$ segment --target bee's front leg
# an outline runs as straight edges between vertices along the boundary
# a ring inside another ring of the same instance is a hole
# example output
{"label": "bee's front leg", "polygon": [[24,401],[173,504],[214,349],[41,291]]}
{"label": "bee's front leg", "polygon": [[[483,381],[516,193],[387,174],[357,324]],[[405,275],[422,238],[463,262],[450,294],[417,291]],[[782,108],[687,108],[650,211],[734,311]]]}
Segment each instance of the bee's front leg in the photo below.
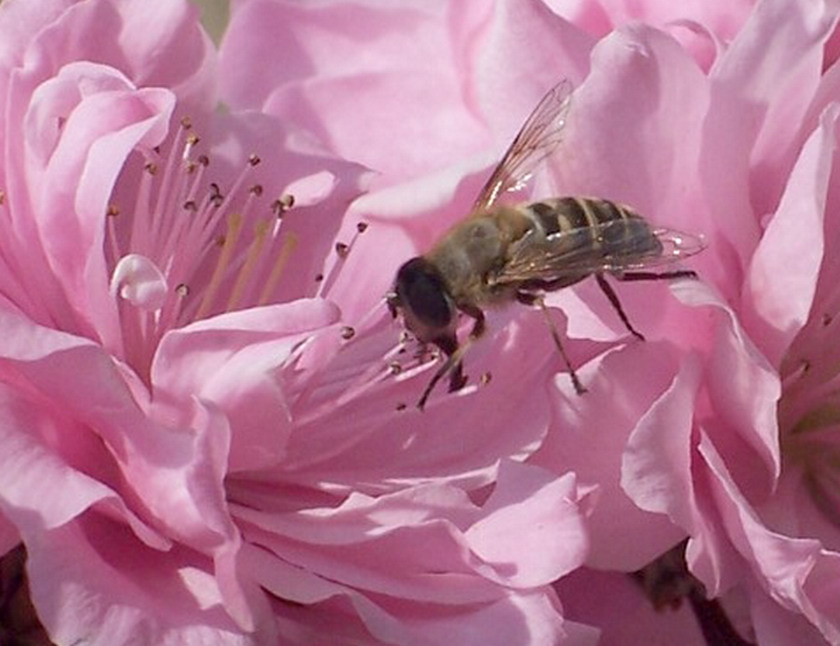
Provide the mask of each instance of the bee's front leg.
{"label": "bee's front leg", "polygon": [[458,309],[474,319],[473,327],[469,335],[470,340],[476,340],[482,336],[486,332],[485,316],[483,310],[476,306],[471,304],[457,304]]}

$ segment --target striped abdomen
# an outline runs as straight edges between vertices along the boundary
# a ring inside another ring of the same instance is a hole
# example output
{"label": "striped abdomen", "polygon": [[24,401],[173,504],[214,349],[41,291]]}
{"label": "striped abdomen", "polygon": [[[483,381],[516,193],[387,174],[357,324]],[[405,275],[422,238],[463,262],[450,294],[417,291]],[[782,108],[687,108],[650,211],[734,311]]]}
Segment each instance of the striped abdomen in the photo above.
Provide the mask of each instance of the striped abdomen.
{"label": "striped abdomen", "polygon": [[570,249],[587,248],[605,258],[621,258],[629,262],[635,258],[642,259],[660,255],[662,251],[662,245],[645,220],[631,208],[603,199],[572,197],[547,199],[521,206],[519,211],[531,221],[538,239],[543,238],[554,246],[559,245]]}

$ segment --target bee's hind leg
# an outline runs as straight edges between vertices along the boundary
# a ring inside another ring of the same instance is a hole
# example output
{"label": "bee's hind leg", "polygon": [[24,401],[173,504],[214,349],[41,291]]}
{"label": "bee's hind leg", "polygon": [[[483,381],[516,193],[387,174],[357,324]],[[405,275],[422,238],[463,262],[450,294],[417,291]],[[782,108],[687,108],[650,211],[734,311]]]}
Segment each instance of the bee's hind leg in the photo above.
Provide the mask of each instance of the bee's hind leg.
{"label": "bee's hind leg", "polygon": [[[674,270],[665,272],[649,272],[641,271],[619,272],[612,273],[616,279],[626,282],[640,281],[667,280],[681,278],[697,279],[697,273],[691,270]],[[595,274],[598,283],[618,314],[627,329],[638,339],[644,341],[645,337],[632,326],[621,305],[617,295],[601,272]]]}
{"label": "bee's hind leg", "polygon": [[576,393],[580,395],[586,392],[586,388],[581,383],[566,353],[561,340],[560,335],[556,328],[548,310],[545,305],[543,295],[526,291],[519,291],[516,295],[517,300],[522,303],[530,306],[535,305],[539,307],[544,316],[554,342],[563,359],[569,374]]}
{"label": "bee's hind leg", "polygon": [[[605,294],[627,329],[639,340],[644,341],[646,338],[633,327],[622,307],[617,295],[605,278],[602,273],[595,273],[596,279],[600,287]],[[634,280],[646,280],[643,278],[637,278]],[[624,279],[622,276],[618,279]],[[626,276],[631,274],[623,274]]]}
{"label": "bee's hind leg", "polygon": [[692,270],[674,270],[665,272],[649,272],[637,271],[623,272],[614,274],[618,280],[629,282],[636,281],[663,280],[668,280],[680,278],[698,279],[697,273]]}

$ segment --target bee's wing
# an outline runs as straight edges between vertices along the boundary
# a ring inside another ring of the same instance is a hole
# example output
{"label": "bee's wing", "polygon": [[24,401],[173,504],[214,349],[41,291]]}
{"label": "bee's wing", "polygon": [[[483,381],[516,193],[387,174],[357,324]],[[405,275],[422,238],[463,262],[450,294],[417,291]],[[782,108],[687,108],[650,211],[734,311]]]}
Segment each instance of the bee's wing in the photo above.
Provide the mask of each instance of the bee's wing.
{"label": "bee's wing", "polygon": [[511,253],[504,267],[488,280],[495,285],[514,284],[532,280],[549,282],[566,278],[575,279],[597,271],[619,272],[667,264],[689,257],[705,248],[704,238],[665,229],[650,230],[643,220],[610,220],[594,226],[566,230],[538,241],[531,231],[511,247]]}
{"label": "bee's wing", "polygon": [[561,134],[569,108],[572,89],[571,83],[564,79],[550,90],[542,99],[525,122],[508,149],[480,192],[474,204],[474,212],[480,212],[490,207],[502,192],[518,189],[528,180],[535,167],[550,154],[560,142]]}

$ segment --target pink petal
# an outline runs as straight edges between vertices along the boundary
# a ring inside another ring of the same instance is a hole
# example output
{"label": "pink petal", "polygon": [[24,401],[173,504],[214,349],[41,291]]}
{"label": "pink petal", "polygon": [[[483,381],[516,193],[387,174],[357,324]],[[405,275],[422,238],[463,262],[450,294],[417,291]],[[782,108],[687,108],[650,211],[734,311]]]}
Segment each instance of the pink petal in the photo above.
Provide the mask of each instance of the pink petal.
{"label": "pink petal", "polygon": [[[497,139],[500,155],[544,93],[564,78],[574,86],[578,86],[590,71],[590,55],[595,42],[593,38],[553,13],[542,0],[519,0],[500,2],[486,7],[477,45],[462,64],[468,79],[475,79],[469,89],[475,108],[483,113]],[[533,43],[553,43],[553,47],[537,47]],[[518,88],[514,94],[508,90],[512,87]]]}
{"label": "pink petal", "polygon": [[[711,100],[709,83],[688,55],[671,38],[645,25],[632,25],[614,33],[598,43],[592,53],[592,72],[575,92],[559,149],[549,162],[550,177],[535,185],[535,195],[565,194],[604,197],[632,207],[654,224],[695,235],[711,233],[714,222],[706,191],[698,174],[704,120]],[[711,262],[715,257],[706,252],[690,262],[705,277],[714,279],[726,264]]]}
{"label": "pink petal", "polygon": [[41,619],[55,643],[70,643],[92,639],[97,643],[117,644],[134,642],[140,636],[149,643],[170,645],[199,642],[237,646],[268,643],[273,639],[274,626],[263,600],[261,620],[254,633],[248,634],[233,623],[226,613],[213,577],[190,550],[177,549],[167,552],[143,548],[120,525],[92,513],[79,522],[47,532],[27,542],[31,591]]}
{"label": "pink petal", "polygon": [[[348,205],[362,193],[369,179],[367,169],[358,164],[328,154],[297,130],[289,127],[287,120],[257,113],[247,112],[220,116],[214,120],[212,130],[218,143],[213,148],[214,167],[220,178],[236,177],[248,166],[248,185],[259,185],[266,196],[282,197],[290,188],[301,193],[291,193],[296,205],[283,215],[282,234],[285,240],[294,240],[294,246],[278,287],[271,297],[271,302],[286,302],[322,295],[324,279],[320,282],[316,277],[328,275],[327,269],[336,256],[334,249],[336,238]],[[253,153],[262,161],[255,167],[250,169],[248,159]],[[276,216],[267,209],[265,214],[273,223]]]}
{"label": "pink petal", "polygon": [[[374,597],[378,603],[352,589],[322,578],[318,578],[279,562],[271,563],[262,552],[251,550],[248,554],[248,569],[259,574],[266,588],[281,598],[289,594],[290,590],[307,591],[298,598],[308,603],[307,607],[291,604],[278,606],[281,629],[290,643],[303,645],[342,638],[364,643],[392,643],[437,644],[455,641],[459,644],[507,646],[512,643],[554,643],[564,634],[566,626],[557,613],[550,596],[542,593],[522,594],[503,594],[500,599],[492,603],[448,608],[441,612],[428,602],[421,605],[398,603],[383,597]],[[591,646],[593,640],[579,638],[580,629],[570,626],[576,640],[563,643]],[[345,611],[349,603],[362,622],[346,616],[336,621]]]}
{"label": "pink petal", "polygon": [[813,3],[806,0],[771,0],[759,3],[712,73],[720,88],[731,95],[739,105],[728,104],[728,109],[742,110],[724,117],[719,111],[727,109],[727,99],[717,106],[710,116],[712,120],[723,117],[739,121],[744,126],[753,119],[761,126],[758,131],[746,126],[742,134],[733,130],[732,135],[755,136],[751,153],[751,197],[755,214],[763,215],[776,204],[794,161],[795,147],[789,148],[790,141],[801,143],[802,135],[788,124],[799,123],[809,107],[810,100],[819,82],[825,45],[838,20],[837,8],[828,3]]}
{"label": "pink petal", "polygon": [[21,542],[21,536],[16,526],[4,515],[0,513],[0,556],[7,554],[11,550]]}
{"label": "pink petal", "polygon": [[[113,306],[107,291],[86,289],[89,283],[106,284],[108,279],[102,252],[106,207],[117,176],[128,154],[139,144],[154,145],[164,135],[173,105],[171,94],[163,90],[113,90],[119,81],[114,74],[99,66],[80,64],[65,68],[62,76],[43,86],[43,92],[36,94],[24,133],[30,161],[30,181],[35,185],[43,183],[53,187],[49,192],[37,191],[30,196],[34,213],[13,211],[19,232],[29,243],[42,245],[52,273],[58,278],[72,307],[94,321],[100,332],[113,345],[117,345]],[[28,190],[14,182],[18,199],[23,200]],[[76,328],[74,314],[68,313],[67,329]],[[53,122],[63,122],[60,136],[56,138]],[[29,262],[40,258],[35,250]],[[62,236],[51,235],[60,228]]]}
{"label": "pink petal", "polygon": [[37,78],[43,79],[59,71],[51,65],[72,60],[93,60],[124,70],[138,86],[171,88],[180,96],[185,110],[197,118],[200,111],[209,112],[213,105],[213,63],[215,54],[210,40],[197,23],[197,8],[185,0],[176,0],[150,8],[144,0],[130,0],[115,4],[108,0],[94,0],[86,3],[61,3],[69,6],[55,20],[30,36],[27,43],[30,59],[37,61],[37,65],[27,71]]}
{"label": "pink petal", "polygon": [[[9,338],[18,340],[18,349],[7,343],[5,349],[7,362],[14,362],[21,377],[38,384],[39,389],[72,420],[77,430],[66,450],[77,453],[91,463],[90,470],[109,482],[142,518],[149,517],[168,534],[200,551],[222,557],[237,539],[236,531],[227,515],[222,483],[227,462],[228,440],[226,423],[216,414],[209,413],[191,400],[181,407],[177,417],[166,411],[167,426],[157,424],[145,414],[109,358],[96,346],[71,336],[44,329],[6,315],[3,322]],[[223,592],[233,615],[244,625],[249,625],[251,612],[242,601],[238,583],[222,576]],[[71,517],[93,502],[82,496],[80,505],[63,512]],[[103,497],[105,491],[93,480],[85,486]],[[27,497],[39,489],[31,486],[23,492]],[[97,452],[85,451],[86,442],[97,448]],[[128,516],[137,532],[143,527]]]}
{"label": "pink petal", "polygon": [[[780,196],[784,177],[790,170],[799,132],[788,124],[798,123],[807,110],[811,95],[817,86],[823,53],[823,45],[831,32],[836,10],[823,3],[805,1],[773,0],[759,3],[744,27],[711,71],[714,84],[714,98],[704,125],[704,144],[700,166],[701,178],[707,194],[715,196],[716,202],[728,204],[724,213],[718,208],[715,214],[721,218],[719,246],[731,245],[741,264],[730,269],[731,275],[737,276],[744,272],[758,239],[759,218],[774,208]],[[733,221],[739,222],[737,227],[727,226]]]}
{"label": "pink petal", "polygon": [[[719,297],[700,282],[687,281],[672,285],[672,291],[679,300],[688,305],[710,307],[723,314],[716,322],[714,334],[707,338],[712,341],[706,382],[718,419],[716,426],[720,429],[714,436],[720,446],[727,445],[739,453],[744,447],[731,443],[731,439],[737,437],[760,456],[766,466],[766,474],[761,473],[752,465],[745,465],[739,477],[753,482],[756,493],[760,491],[765,495],[779,476],[781,465],[776,409],[781,392],[779,377],[740,326],[735,313]],[[734,460],[726,460],[737,470],[743,461],[733,455]]]}
{"label": "pink petal", "polygon": [[[231,420],[233,437],[229,468],[233,471],[256,468],[277,462],[286,452],[285,439],[290,432],[289,403],[276,379],[276,374],[289,359],[290,353],[313,333],[334,323],[337,317],[337,309],[328,302],[312,300],[240,311],[204,320],[170,332],[161,341],[151,372],[157,395],[176,408],[188,406],[194,396],[212,403]],[[335,340],[339,340],[338,332],[334,330]],[[190,365],[190,370],[183,370],[183,365]]]}
{"label": "pink petal", "polygon": [[[268,514],[254,510],[255,498],[239,498],[244,504],[237,512],[251,541],[262,544],[279,557],[276,561],[248,551],[248,561],[259,558],[259,569],[250,568],[265,587],[290,600],[310,604],[338,596],[348,597],[370,631],[385,640],[397,630],[412,636],[412,643],[438,643],[443,634],[462,635],[459,643],[505,643],[522,641],[527,634],[546,641],[560,630],[560,618],[541,590],[513,594],[506,586],[540,585],[579,562],[583,555],[582,526],[572,504],[576,496],[572,477],[557,482],[535,468],[512,464],[503,466],[495,491],[482,507],[477,507],[458,489],[437,485],[417,487],[374,499],[358,495],[351,496],[339,508]],[[520,537],[538,548],[532,559],[522,550],[510,551],[505,525],[514,521],[520,529]],[[371,591],[363,596],[354,589]],[[530,503],[521,509],[523,498]],[[491,585],[496,580],[506,587]]]}
{"label": "pink petal", "polygon": [[[372,379],[382,373],[375,362],[370,376],[362,370],[371,362],[359,344],[359,354],[353,353],[354,344],[338,355],[329,372],[355,378],[359,388],[367,386],[377,395],[335,400],[335,384],[320,377],[301,394],[300,420],[289,443],[285,464],[288,478],[296,483],[321,489],[325,486],[348,492],[392,490],[398,483],[456,481],[473,486],[486,483],[494,476],[497,462],[504,457],[524,458],[537,448],[545,435],[549,411],[545,390],[532,384],[548,383],[560,360],[538,312],[524,312],[515,324],[504,325],[494,313],[488,322],[491,333],[468,354],[468,369],[474,385],[454,395],[436,391],[423,412],[414,407],[431,375],[429,363],[423,370],[406,371],[395,378],[381,377],[381,384]],[[483,387],[477,382],[486,371],[492,372],[492,381]],[[395,326],[379,333],[394,339],[398,332]],[[458,428],[458,442],[452,442],[452,428]],[[522,409],[530,411],[526,419],[521,416]]]}
{"label": "pink petal", "polygon": [[746,560],[758,582],[777,603],[791,611],[802,613],[830,641],[840,640],[840,628],[834,620],[840,612],[836,583],[840,574],[840,555],[822,549],[818,540],[789,537],[775,532],[763,524],[749,504],[737,489],[723,461],[708,438],[704,437],[700,445],[700,451],[708,466],[711,484],[722,519],[731,541]]}
{"label": "pink petal", "polygon": [[82,436],[58,445],[51,438],[65,434],[79,435],[73,424],[50,415],[35,403],[26,401],[4,387],[2,393],[4,422],[1,426],[3,451],[0,486],[4,516],[14,523],[15,529],[30,538],[42,531],[64,525],[94,506],[106,513],[126,520],[141,541],[152,547],[166,550],[170,543],[131,512],[108,485],[88,475],[72,463],[80,464],[98,451],[95,443]]}
{"label": "pink petal", "polygon": [[598,646],[636,646],[640,644],[680,644],[684,646],[706,646],[706,642],[702,635],[689,605],[685,603],[677,610],[656,611],[648,598],[643,595],[641,586],[624,573],[611,573],[588,569],[581,569],[559,581],[555,586],[562,598],[567,622],[575,621],[599,627],[600,631]]}
{"label": "pink petal", "polygon": [[[484,130],[460,104],[461,91],[454,65],[441,64],[440,55],[454,58],[446,21],[447,5],[405,5],[385,8],[375,3],[312,6],[293,2],[246,2],[235,11],[222,48],[222,90],[235,107],[258,107],[320,134],[334,152],[380,171],[406,176],[441,165],[455,151],[470,151],[484,139]],[[261,66],[256,74],[241,75],[242,66],[274,54],[278,40],[284,43],[284,66]],[[429,137],[446,132],[448,149],[423,144]],[[333,37],[338,29],[346,35],[341,40]],[[374,65],[362,65],[361,55]],[[342,99],[352,95],[352,105]]]}
{"label": "pink petal", "polygon": [[558,473],[574,470],[582,487],[597,487],[593,509],[586,522],[591,536],[591,551],[586,563],[601,568],[613,568],[630,571],[640,568],[680,539],[682,532],[664,517],[644,511],[622,490],[620,479],[623,452],[636,423],[667,389],[672,378],[676,356],[666,344],[633,344],[613,351],[580,369],[580,376],[589,390],[584,396],[576,395],[565,374],[557,375],[553,418],[548,437],[531,460]]}
{"label": "pink petal", "polygon": [[745,288],[744,324],[772,363],[777,366],[794,337],[805,324],[811,310],[823,254],[823,225],[835,140],[835,127],[838,111],[834,109],[823,113],[820,125],[808,139],[790,175],[778,209],[770,221],[752,258]]}
{"label": "pink petal", "polygon": [[691,478],[691,440],[695,399],[699,383],[699,366],[696,357],[687,357],[670,386],[641,418],[629,438],[622,462],[621,485],[638,506],[647,511],[667,514],[675,524],[691,532],[697,510]]}
{"label": "pink petal", "polygon": [[757,642],[769,646],[798,646],[802,644],[816,644],[824,641],[824,637],[800,614],[788,611],[776,603],[765,593],[761,590],[756,590],[757,586],[752,586],[750,597],[751,603],[751,615]]}
{"label": "pink petal", "polygon": [[501,564],[510,561],[512,554],[519,554],[517,573],[507,580],[508,585],[525,586],[542,585],[560,577],[580,566],[586,556],[588,544],[582,518],[577,507],[577,494],[575,478],[571,473],[558,479],[546,471],[507,462],[501,466],[494,491],[483,508],[490,514],[471,526],[465,534],[472,550],[487,561]]}

